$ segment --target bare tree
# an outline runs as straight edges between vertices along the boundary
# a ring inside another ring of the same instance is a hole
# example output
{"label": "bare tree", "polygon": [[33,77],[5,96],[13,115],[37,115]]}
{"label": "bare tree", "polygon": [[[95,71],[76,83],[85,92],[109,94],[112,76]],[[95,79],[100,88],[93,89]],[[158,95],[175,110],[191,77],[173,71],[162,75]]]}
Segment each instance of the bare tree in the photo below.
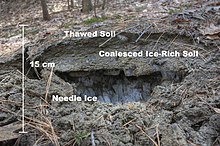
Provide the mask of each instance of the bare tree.
{"label": "bare tree", "polygon": [[106,4],[106,0],[103,0],[102,9],[103,11],[105,8]]}
{"label": "bare tree", "polygon": [[70,9],[70,2],[71,1],[67,0],[68,10]]}
{"label": "bare tree", "polygon": [[94,0],[94,13],[95,17],[97,17],[97,13],[96,9],[98,4],[98,0]]}
{"label": "bare tree", "polygon": [[85,13],[89,13],[92,9],[92,1],[90,0],[82,0],[82,12]]}
{"label": "bare tree", "polygon": [[41,3],[43,15],[43,19],[47,21],[48,20],[50,20],[50,16],[48,10],[46,0],[41,0]]}
{"label": "bare tree", "polygon": [[70,4],[71,8],[74,8],[74,0],[70,0]]}
{"label": "bare tree", "polygon": [[72,8],[74,8],[74,0],[67,0],[68,8],[68,10]]}

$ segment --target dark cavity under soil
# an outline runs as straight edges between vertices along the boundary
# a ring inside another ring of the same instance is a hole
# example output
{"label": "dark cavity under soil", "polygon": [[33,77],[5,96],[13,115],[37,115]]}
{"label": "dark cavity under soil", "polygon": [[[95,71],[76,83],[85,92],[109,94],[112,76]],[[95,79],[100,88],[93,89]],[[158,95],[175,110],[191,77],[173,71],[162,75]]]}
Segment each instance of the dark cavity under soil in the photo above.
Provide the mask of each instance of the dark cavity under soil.
{"label": "dark cavity under soil", "polygon": [[85,95],[92,96],[97,96],[99,101],[107,103],[111,103],[115,104],[120,103],[136,102],[141,101],[147,101],[151,96],[154,87],[161,84],[164,80],[169,81],[169,84],[181,82],[184,77],[185,73],[181,72],[182,71],[177,72],[171,71],[155,72],[149,75],[135,76],[126,76],[122,70],[116,70],[101,70],[93,71],[85,72],[87,71],[72,72],[68,72],[64,73],[58,72],[56,74],[67,82],[71,83],[76,85],[77,90],[76,94],[82,97]]}

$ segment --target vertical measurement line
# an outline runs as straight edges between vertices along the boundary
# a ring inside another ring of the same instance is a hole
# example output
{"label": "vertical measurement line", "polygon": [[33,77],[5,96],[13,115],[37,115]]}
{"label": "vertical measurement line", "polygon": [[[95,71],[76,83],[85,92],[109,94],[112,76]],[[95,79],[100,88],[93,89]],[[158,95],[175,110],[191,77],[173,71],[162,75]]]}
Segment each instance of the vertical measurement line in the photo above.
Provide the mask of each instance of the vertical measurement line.
{"label": "vertical measurement line", "polygon": [[22,28],[22,131],[18,133],[26,133],[24,127],[25,129],[25,113],[24,115],[25,111],[25,96],[24,98],[25,92],[25,54],[24,56],[25,51],[25,47],[24,44],[25,46],[24,38],[24,34],[25,26],[28,26],[26,25],[20,25]]}
{"label": "vertical measurement line", "polygon": [[23,50],[25,49],[24,46],[24,26],[22,26],[22,132],[24,132],[24,127],[25,123],[24,118],[24,105],[25,107],[24,102],[25,102],[24,99],[24,82],[25,78],[24,74],[25,74],[24,68],[25,64],[24,66],[25,61],[24,54],[25,51]]}

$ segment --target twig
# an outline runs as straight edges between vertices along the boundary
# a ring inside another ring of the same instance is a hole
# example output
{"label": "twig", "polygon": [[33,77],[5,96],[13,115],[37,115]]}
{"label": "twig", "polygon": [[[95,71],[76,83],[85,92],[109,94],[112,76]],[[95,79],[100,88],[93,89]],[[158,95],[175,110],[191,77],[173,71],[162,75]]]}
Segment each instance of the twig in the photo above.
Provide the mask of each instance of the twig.
{"label": "twig", "polygon": [[218,136],[215,140],[212,145],[214,146],[216,144],[218,143],[216,142],[220,143],[220,136]]}
{"label": "twig", "polygon": [[195,144],[189,140],[186,141],[191,144],[193,146],[200,146],[196,144]]}
{"label": "twig", "polygon": [[152,50],[154,50],[156,47],[159,41],[164,34],[166,32],[163,32],[159,37],[156,42],[156,43],[153,48]]}
{"label": "twig", "polygon": [[167,48],[168,50],[169,48],[172,44],[177,38],[179,35],[178,33],[170,43]]}
{"label": "twig", "polygon": [[145,28],[143,32],[142,32],[140,36],[139,34],[139,36],[136,40],[135,42],[137,43],[138,41],[144,34],[152,25],[151,23],[147,28]]}
{"label": "twig", "polygon": [[[110,37],[110,38],[105,41],[105,42],[98,46],[101,47],[111,40],[113,37]],[[122,32],[118,32],[116,35],[116,36],[121,33],[123,32],[121,31]]]}
{"label": "twig", "polygon": [[0,110],[1,110],[8,113],[12,114],[16,116],[21,116],[19,115],[17,114],[21,111],[19,109],[18,113],[16,113],[2,106],[0,106]]}
{"label": "twig", "polygon": [[152,32],[150,32],[150,33],[146,38],[144,41],[148,41],[146,40],[151,36]]}
{"label": "twig", "polygon": [[200,100],[201,100],[206,104],[217,113],[220,114],[220,109],[218,108],[216,108],[211,105],[203,99],[201,97],[197,96]]}
{"label": "twig", "polygon": [[142,133],[143,133],[153,142],[155,146],[159,146],[158,145],[146,132],[139,126],[135,124],[136,127],[140,129]]}
{"label": "twig", "polygon": [[37,70],[35,66],[34,69],[34,70],[39,80],[40,79],[41,79]]}
{"label": "twig", "polygon": [[202,50],[208,53],[210,53],[208,51],[201,47],[194,45],[187,44],[185,43],[181,43],[173,42],[173,44],[181,45],[186,46],[197,48]]}
{"label": "twig", "polygon": [[[134,28],[138,26],[140,26],[138,25],[140,24],[136,25],[132,27],[126,29],[117,33],[116,36],[120,34],[125,31],[130,30],[128,29]],[[110,38],[105,41],[105,42],[98,46],[101,47],[111,40],[113,37],[110,37]]]}
{"label": "twig", "polygon": [[0,83],[4,82],[6,79],[10,78],[10,76],[6,76]]}
{"label": "twig", "polygon": [[20,106],[21,102],[14,101],[8,100],[0,100],[0,103],[4,103],[2,104],[9,103],[13,103],[17,106]]}
{"label": "twig", "polygon": [[156,128],[156,132],[157,136],[158,146],[160,146],[160,142],[159,133],[158,126],[160,125],[157,125]]}
{"label": "twig", "polygon": [[74,139],[72,139],[63,146],[70,146],[72,143],[72,146],[75,146],[76,140]]}
{"label": "twig", "polygon": [[131,123],[135,120],[137,119],[135,118],[131,120],[124,124],[123,127]]}
{"label": "twig", "polygon": [[111,144],[103,135],[103,139],[108,143],[108,146],[112,146],[112,142]]}
{"label": "twig", "polygon": [[40,96],[40,99],[46,103],[46,105],[38,105],[40,106],[51,107],[49,108],[56,112],[58,111],[48,103],[45,99]]}
{"label": "twig", "polygon": [[37,139],[39,140],[36,140],[33,146],[38,146],[38,142],[42,140],[44,136],[43,135],[39,138]]}
{"label": "twig", "polygon": [[49,90],[51,83],[53,72],[53,67],[52,67],[49,78],[48,79],[46,89],[45,99],[47,102],[47,98],[49,91]]}

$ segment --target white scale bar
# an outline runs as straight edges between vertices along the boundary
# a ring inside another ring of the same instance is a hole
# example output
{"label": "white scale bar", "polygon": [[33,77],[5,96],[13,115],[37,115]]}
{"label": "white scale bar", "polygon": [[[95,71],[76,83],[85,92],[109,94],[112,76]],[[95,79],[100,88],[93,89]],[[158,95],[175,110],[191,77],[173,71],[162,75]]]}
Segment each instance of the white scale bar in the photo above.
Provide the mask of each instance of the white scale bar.
{"label": "white scale bar", "polygon": [[22,28],[22,131],[18,132],[20,133],[24,133],[23,134],[27,133],[25,130],[25,113],[24,115],[25,111],[25,96],[24,98],[25,92],[25,83],[24,85],[25,79],[25,54],[24,56],[25,51],[25,47],[24,44],[25,46],[24,35],[25,26],[28,26],[26,25],[20,25]]}

